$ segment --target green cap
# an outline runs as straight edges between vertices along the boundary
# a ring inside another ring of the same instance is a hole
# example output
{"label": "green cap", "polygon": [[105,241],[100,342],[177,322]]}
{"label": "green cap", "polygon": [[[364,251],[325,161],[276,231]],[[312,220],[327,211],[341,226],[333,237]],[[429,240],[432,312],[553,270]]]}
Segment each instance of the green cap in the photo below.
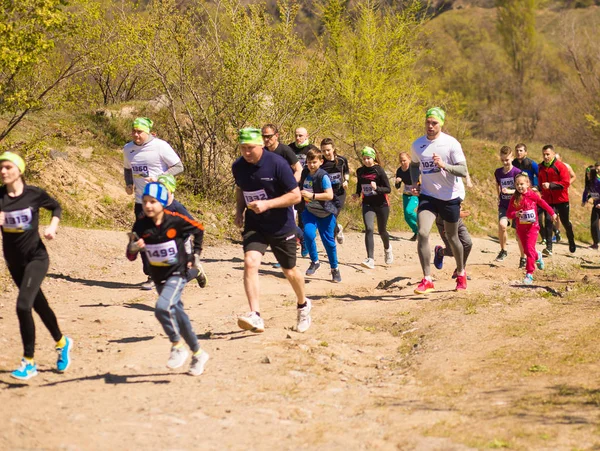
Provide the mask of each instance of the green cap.
{"label": "green cap", "polygon": [[144,117],[139,117],[134,120],[132,128],[138,130],[145,131],[143,132],[149,133],[153,125],[153,121],[148,118]]}
{"label": "green cap", "polygon": [[21,157],[17,154],[7,151],[0,155],[0,161],[9,161],[16,165],[22,175],[25,171],[25,162],[22,157]]}
{"label": "green cap", "polygon": [[362,150],[361,153],[362,156],[367,156],[374,159],[376,158],[376,152],[373,148],[365,146]]}
{"label": "green cap", "polygon": [[176,188],[176,181],[174,176],[170,174],[163,174],[159,176],[158,175],[157,182],[161,184],[172,194],[175,192]]}
{"label": "green cap", "polygon": [[256,128],[244,128],[239,130],[238,140],[239,144],[243,144],[264,145],[262,137],[261,130]]}
{"label": "green cap", "polygon": [[434,107],[429,109],[428,109],[426,113],[426,119],[430,117],[433,117],[437,119],[440,123],[440,125],[443,125],[445,121],[445,115],[446,115],[443,109],[439,107]]}

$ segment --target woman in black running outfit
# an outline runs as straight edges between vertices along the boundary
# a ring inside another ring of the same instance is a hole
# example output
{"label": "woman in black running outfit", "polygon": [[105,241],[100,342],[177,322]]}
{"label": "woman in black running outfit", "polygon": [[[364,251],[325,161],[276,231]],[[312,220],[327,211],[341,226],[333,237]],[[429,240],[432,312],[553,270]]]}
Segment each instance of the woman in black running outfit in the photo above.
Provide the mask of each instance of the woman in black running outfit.
{"label": "woman in black running outfit", "polygon": [[352,196],[357,199],[362,193],[362,210],[365,227],[365,243],[367,251],[367,258],[361,265],[370,269],[374,269],[374,222],[377,218],[378,231],[384,245],[385,263],[389,266],[393,261],[393,255],[388,233],[386,229],[390,211],[388,195],[391,191],[389,180],[384,170],[380,165],[375,150],[369,147],[364,147],[361,153],[364,165],[357,169],[357,184],[356,193]]}
{"label": "woman in black running outfit", "polygon": [[51,240],[55,237],[62,210],[57,201],[49,196],[43,189],[25,184],[23,177],[25,162],[19,155],[7,151],[0,156],[0,178],[4,186],[0,187],[0,223],[2,230],[4,256],[10,273],[19,290],[17,301],[17,313],[24,350],[21,366],[10,374],[14,378],[26,380],[37,375],[37,366],[34,361],[35,335],[35,327],[32,310],[36,311],[56,342],[56,350],[58,354],[57,368],[58,372],[63,372],[70,366],[70,352],[74,341],[62,334],[55,315],[40,288],[49,266],[49,256],[38,232],[39,220],[39,209],[44,208],[53,212],[50,225],[45,229],[44,237]]}
{"label": "woman in black running outfit", "polygon": [[[321,141],[320,147],[324,157],[324,162],[321,168],[327,172],[331,181],[334,194],[338,199],[340,204],[336,218],[338,217],[345,203],[346,197],[346,188],[348,187],[349,175],[349,168],[348,161],[345,157],[338,155],[335,149],[333,140],[330,138],[326,138]],[[338,244],[343,244],[344,238],[342,225],[337,222],[334,234],[335,234]]]}

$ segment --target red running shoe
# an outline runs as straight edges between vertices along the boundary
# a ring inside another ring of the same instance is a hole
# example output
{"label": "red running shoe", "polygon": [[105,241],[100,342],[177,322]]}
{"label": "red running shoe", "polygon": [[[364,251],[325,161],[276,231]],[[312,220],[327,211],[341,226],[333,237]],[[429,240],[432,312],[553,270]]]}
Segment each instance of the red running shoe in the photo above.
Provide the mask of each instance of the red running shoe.
{"label": "red running shoe", "polygon": [[429,293],[435,291],[434,285],[433,282],[423,278],[422,280],[414,291],[414,293],[419,294],[424,294]]}
{"label": "red running shoe", "polygon": [[455,291],[466,290],[467,288],[467,275],[465,271],[465,274],[461,276],[457,275],[456,280],[456,286]]}

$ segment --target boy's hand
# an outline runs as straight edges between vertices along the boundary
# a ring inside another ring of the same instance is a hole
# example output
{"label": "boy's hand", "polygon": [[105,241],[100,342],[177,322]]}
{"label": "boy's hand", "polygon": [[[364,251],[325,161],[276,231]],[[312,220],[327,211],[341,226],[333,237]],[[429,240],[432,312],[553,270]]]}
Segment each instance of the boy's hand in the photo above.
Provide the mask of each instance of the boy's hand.
{"label": "boy's hand", "polygon": [[129,232],[128,235],[130,240],[128,246],[128,251],[131,253],[135,253],[139,252],[143,249],[145,248],[145,244],[144,240],[139,238],[137,234],[134,232]]}

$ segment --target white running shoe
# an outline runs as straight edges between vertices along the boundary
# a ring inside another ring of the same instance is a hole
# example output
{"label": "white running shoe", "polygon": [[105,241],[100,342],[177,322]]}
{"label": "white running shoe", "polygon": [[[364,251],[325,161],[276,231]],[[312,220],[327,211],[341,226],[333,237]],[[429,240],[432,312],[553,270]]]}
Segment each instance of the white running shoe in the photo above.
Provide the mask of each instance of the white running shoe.
{"label": "white running shoe", "polygon": [[302,308],[297,308],[297,331],[302,333],[308,330],[311,324],[312,319],[310,314],[312,309],[312,303],[310,299],[306,298],[306,306]]}
{"label": "white running shoe", "polygon": [[338,223],[338,233],[336,237],[337,243],[339,244],[343,244],[344,240],[343,227],[342,225]]}
{"label": "white running shoe", "polygon": [[238,317],[238,325],[241,329],[250,331],[256,333],[260,333],[264,332],[265,328],[264,327],[264,323],[261,317],[256,314],[256,312],[251,312],[243,316]]}
{"label": "white running shoe", "polygon": [[360,264],[364,267],[370,269],[374,269],[375,267],[374,259],[370,258],[367,258]]}
{"label": "white running shoe", "polygon": [[155,286],[154,282],[150,276],[148,276],[147,281],[141,284],[140,290],[149,291],[153,289]]}
{"label": "white running shoe", "polygon": [[386,265],[390,265],[392,264],[394,260],[393,251],[391,245],[390,246],[388,249],[384,249],[385,257],[385,263]]}
{"label": "white running shoe", "polygon": [[181,346],[182,347],[172,347],[169,358],[167,363],[167,367],[171,369],[176,369],[182,366],[186,361],[189,355],[188,351],[185,347]]}
{"label": "white running shoe", "polygon": [[194,376],[198,376],[202,374],[204,370],[206,364],[209,359],[209,354],[206,352],[201,350],[199,354],[192,355],[191,365],[188,373]]}

